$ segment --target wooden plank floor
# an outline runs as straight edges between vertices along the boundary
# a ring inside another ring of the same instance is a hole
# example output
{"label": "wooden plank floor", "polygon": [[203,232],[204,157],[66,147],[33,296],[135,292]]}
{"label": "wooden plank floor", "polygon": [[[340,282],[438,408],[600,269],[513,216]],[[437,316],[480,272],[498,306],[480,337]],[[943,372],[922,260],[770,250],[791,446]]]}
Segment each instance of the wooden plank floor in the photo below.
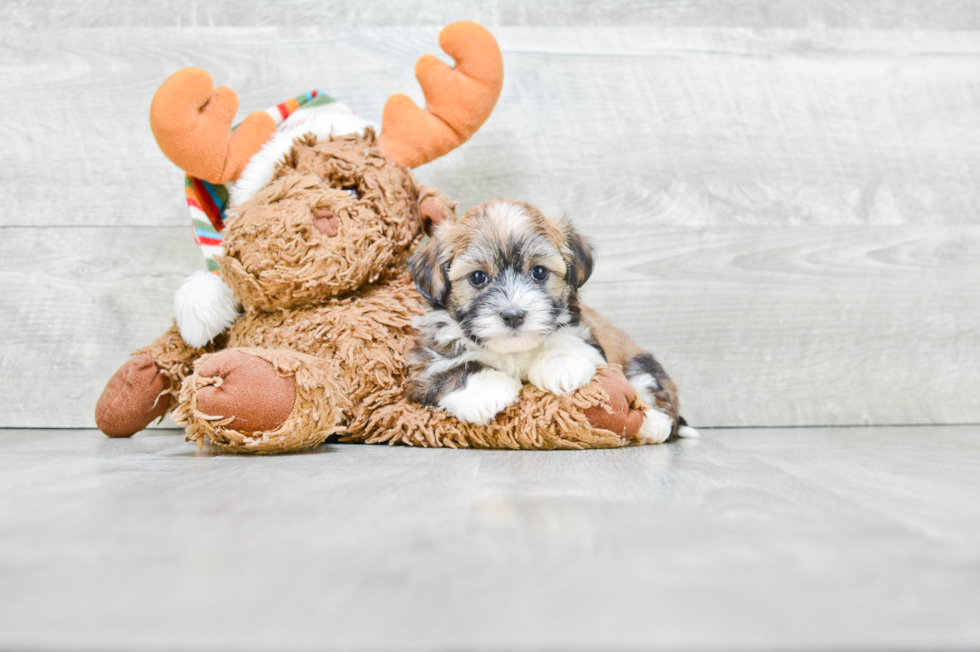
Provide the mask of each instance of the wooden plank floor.
{"label": "wooden plank floor", "polygon": [[110,440],[94,430],[0,430],[0,649],[198,650],[349,649],[974,649],[980,645],[980,428],[946,427],[714,430],[695,441],[625,450],[569,452],[466,451],[325,445],[307,454],[267,458],[229,456],[189,447],[175,431],[147,432],[129,440]]}

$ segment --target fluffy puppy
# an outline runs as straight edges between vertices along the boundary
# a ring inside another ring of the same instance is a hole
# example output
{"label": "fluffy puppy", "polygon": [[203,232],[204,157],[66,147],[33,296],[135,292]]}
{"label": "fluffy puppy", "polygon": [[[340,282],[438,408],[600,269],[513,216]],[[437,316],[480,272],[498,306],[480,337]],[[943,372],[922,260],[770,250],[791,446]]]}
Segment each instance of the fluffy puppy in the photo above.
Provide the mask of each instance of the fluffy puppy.
{"label": "fluffy puppy", "polygon": [[496,199],[473,208],[457,220],[439,224],[428,243],[414,255],[410,263],[415,284],[431,309],[415,322],[420,335],[409,359],[409,399],[440,408],[469,423],[486,424],[500,411],[517,401],[523,380],[559,396],[589,384],[599,365],[608,362],[620,364],[641,397],[652,406],[638,436],[645,443],[661,443],[673,435],[696,436],[678,415],[676,388],[652,355],[640,349],[605,319],[578,302],[577,292],[593,272],[592,248],[565,219],[551,219],[527,203]]}

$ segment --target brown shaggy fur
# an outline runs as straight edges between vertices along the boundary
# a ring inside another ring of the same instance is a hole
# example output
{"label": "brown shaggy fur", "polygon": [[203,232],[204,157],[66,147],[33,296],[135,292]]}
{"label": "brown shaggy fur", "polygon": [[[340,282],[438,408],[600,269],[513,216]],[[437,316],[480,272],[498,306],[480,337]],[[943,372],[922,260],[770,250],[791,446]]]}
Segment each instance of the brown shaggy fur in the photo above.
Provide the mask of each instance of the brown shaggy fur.
{"label": "brown shaggy fur", "polygon": [[[612,413],[606,388],[597,380],[569,396],[559,397],[525,386],[521,400],[484,427],[461,423],[443,411],[413,404],[404,399],[405,358],[415,339],[412,318],[422,312],[421,301],[404,264],[422,235],[425,219],[452,214],[455,205],[430,188],[419,186],[410,173],[383,158],[372,130],[361,136],[347,136],[318,141],[310,136],[297,142],[269,186],[234,211],[226,222],[225,253],[219,260],[223,278],[243,305],[243,314],[219,340],[202,350],[186,346],[174,327],[144,350],[171,379],[170,404],[175,420],[186,428],[187,438],[201,444],[206,440],[233,452],[277,453],[313,447],[331,436],[342,435],[345,441],[433,446],[497,448],[579,448],[629,445],[629,438],[592,426],[585,412],[597,409]],[[199,410],[198,397],[203,388],[220,386],[224,379],[199,374],[202,363],[232,349],[264,360],[278,375],[295,380],[295,404],[287,419],[273,430],[254,432],[233,430],[230,425],[235,415],[212,415]],[[333,237],[315,228],[316,215],[330,210],[340,222]],[[636,401],[631,409],[646,407]]]}

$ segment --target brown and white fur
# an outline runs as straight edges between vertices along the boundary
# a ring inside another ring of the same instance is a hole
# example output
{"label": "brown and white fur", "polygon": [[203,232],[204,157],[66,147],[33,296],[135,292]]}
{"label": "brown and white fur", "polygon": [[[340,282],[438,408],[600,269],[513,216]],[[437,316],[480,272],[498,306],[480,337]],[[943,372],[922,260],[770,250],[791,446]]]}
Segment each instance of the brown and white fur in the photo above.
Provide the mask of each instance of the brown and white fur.
{"label": "brown and white fur", "polygon": [[415,284],[432,309],[418,319],[419,338],[410,358],[409,398],[426,405],[436,406],[467,422],[487,425],[498,412],[517,401],[523,380],[559,396],[589,384],[600,364],[619,363],[640,397],[652,406],[638,435],[642,443],[660,443],[674,436],[697,436],[678,414],[677,388],[651,354],[638,348],[629,338],[600,315],[578,302],[577,292],[591,274],[594,265],[591,247],[566,219],[551,219],[527,203],[496,199],[473,208],[456,221],[439,224],[429,242],[410,261]]}

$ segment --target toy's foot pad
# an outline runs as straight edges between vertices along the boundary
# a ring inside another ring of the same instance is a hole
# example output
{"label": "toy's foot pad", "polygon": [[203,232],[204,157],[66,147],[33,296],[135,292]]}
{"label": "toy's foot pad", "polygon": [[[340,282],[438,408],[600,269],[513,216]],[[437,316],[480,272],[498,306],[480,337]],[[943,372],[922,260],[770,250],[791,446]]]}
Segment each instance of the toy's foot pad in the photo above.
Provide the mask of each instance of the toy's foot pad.
{"label": "toy's foot pad", "polygon": [[95,414],[96,424],[103,433],[111,437],[128,437],[138,432],[165,413],[169,405],[170,379],[157,368],[152,358],[145,353],[132,358],[119,368],[107,384],[96,405]]}
{"label": "toy's foot pad", "polygon": [[253,432],[274,430],[287,420],[297,399],[293,377],[282,377],[269,361],[235,350],[218,352],[204,361],[196,371],[198,377],[215,379],[214,384],[199,388],[196,399],[197,410],[203,414],[224,419],[233,418],[225,427],[242,432]]}
{"label": "toy's foot pad", "polygon": [[598,373],[598,380],[610,398],[608,406],[601,405],[586,409],[585,416],[594,427],[612,431],[618,434],[625,439],[631,439],[638,433],[644,422],[645,415],[642,411],[629,408],[636,396],[636,390],[624,377],[611,371],[604,369]]}

